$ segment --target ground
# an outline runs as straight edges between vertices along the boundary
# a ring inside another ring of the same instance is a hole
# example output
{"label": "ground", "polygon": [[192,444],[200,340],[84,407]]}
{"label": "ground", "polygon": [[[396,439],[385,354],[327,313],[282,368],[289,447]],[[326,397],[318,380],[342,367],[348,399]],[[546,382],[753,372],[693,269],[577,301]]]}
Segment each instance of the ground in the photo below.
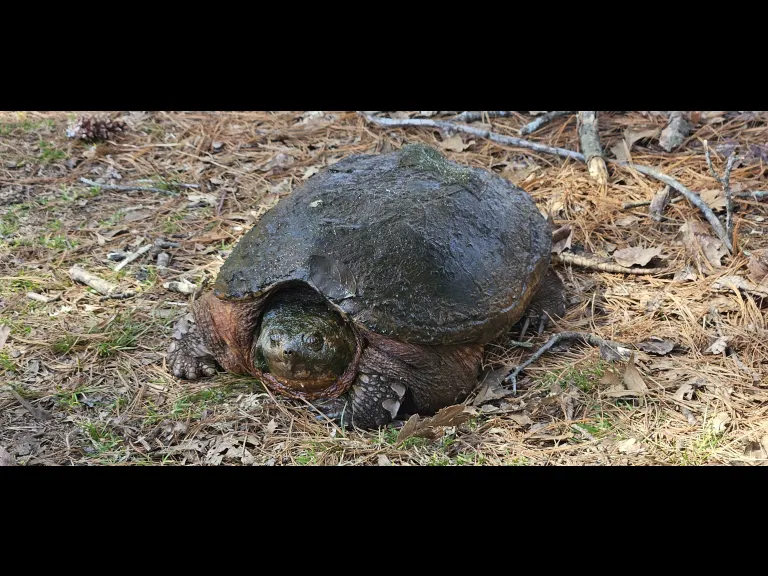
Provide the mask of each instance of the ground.
{"label": "ground", "polygon": [[[764,464],[768,447],[768,360],[765,292],[736,285],[732,277],[750,278],[750,259],[768,244],[768,203],[741,197],[736,204],[736,256],[722,253],[701,213],[685,201],[669,204],[660,223],[649,217],[647,205],[624,210],[623,203],[651,199],[663,186],[653,179],[609,164],[610,183],[601,190],[582,164],[474,137],[442,135],[432,128],[376,128],[356,114],[336,112],[170,113],[118,113],[129,123],[125,132],[95,145],[67,138],[66,128],[78,115],[59,112],[0,113],[0,461],[24,465],[186,465],[194,464],[339,465],[649,465]],[[556,223],[573,228],[572,244],[606,258],[622,248],[657,248],[656,264],[673,268],[678,275],[630,276],[556,264],[569,292],[568,313],[530,341],[534,348],[500,342],[489,348],[488,366],[514,368],[553,333],[570,330],[586,331],[634,349],[634,363],[602,355],[600,348],[576,342],[554,348],[520,376],[517,395],[497,387],[467,402],[474,407],[467,421],[434,429],[433,437],[411,437],[399,443],[396,426],[372,432],[343,430],[320,418],[301,402],[274,397],[253,380],[226,374],[195,382],[179,381],[168,372],[164,359],[175,321],[185,314],[193,295],[172,290],[167,283],[187,281],[202,289],[209,284],[236,241],[269,209],[313,174],[349,154],[387,151],[417,140],[438,147],[452,160],[493,170],[524,188]],[[658,133],[667,124],[664,116],[647,112],[601,113],[599,134],[608,153],[625,139],[634,162],[650,165],[680,180],[723,213],[720,186],[708,171],[702,141],[709,141],[718,171],[732,148],[741,156],[731,176],[734,192],[766,189],[765,161],[768,121],[761,113],[702,114],[687,140],[670,154],[658,147]],[[579,150],[576,117],[566,114],[527,137],[543,144]],[[70,277],[73,264],[116,286],[126,298],[107,298]],[[533,115],[518,113],[490,120],[492,131],[513,136]],[[108,254],[150,244],[154,247],[120,269]],[[699,226],[698,244],[687,242],[679,228],[689,222]],[[149,186],[155,191],[118,191],[97,184]],[[157,264],[160,251],[172,257],[166,267]],[[668,342],[649,352],[652,337]]]}

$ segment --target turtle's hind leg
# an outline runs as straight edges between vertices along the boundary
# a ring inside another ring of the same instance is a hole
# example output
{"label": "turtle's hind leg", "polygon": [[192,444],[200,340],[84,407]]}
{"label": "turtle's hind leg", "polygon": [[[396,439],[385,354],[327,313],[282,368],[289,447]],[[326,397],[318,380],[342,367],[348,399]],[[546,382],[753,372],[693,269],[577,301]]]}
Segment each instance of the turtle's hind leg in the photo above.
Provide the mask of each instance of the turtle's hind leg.
{"label": "turtle's hind leg", "polygon": [[551,267],[542,282],[538,291],[533,298],[520,322],[521,326],[519,339],[522,341],[530,325],[536,326],[537,333],[540,335],[548,322],[552,318],[562,317],[565,313],[566,308],[565,287],[556,272]]}

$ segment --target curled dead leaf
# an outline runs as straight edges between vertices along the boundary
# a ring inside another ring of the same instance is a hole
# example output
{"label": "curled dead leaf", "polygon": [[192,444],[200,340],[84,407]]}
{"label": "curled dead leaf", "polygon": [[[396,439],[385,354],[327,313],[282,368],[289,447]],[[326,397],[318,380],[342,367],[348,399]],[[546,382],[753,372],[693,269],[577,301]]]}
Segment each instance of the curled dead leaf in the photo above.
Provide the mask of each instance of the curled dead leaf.
{"label": "curled dead leaf", "polygon": [[660,254],[662,249],[660,247],[648,248],[632,247],[616,251],[612,254],[615,260],[620,266],[630,267],[635,265],[644,266],[649,263],[652,259]]}
{"label": "curled dead leaf", "polygon": [[687,254],[697,267],[700,273],[703,272],[702,264],[711,269],[716,269],[721,267],[721,259],[727,254],[727,250],[722,241],[710,235],[706,227],[699,222],[691,221],[682,225],[679,232]]}
{"label": "curled dead leaf", "polygon": [[551,253],[561,254],[564,250],[572,248],[571,246],[573,235],[573,228],[569,225],[565,225],[554,231],[552,235],[552,243]]}
{"label": "curled dead leaf", "polygon": [[768,297],[768,281],[764,284],[758,285],[741,276],[735,275],[729,275],[718,278],[712,285],[712,289],[717,290],[740,290],[746,292],[752,293],[761,297]]}
{"label": "curled dead leaf", "polygon": [[656,221],[661,221],[664,210],[669,202],[671,191],[671,187],[667,185],[656,193],[653,198],[649,207],[649,215]]}
{"label": "curled dead leaf", "polygon": [[688,384],[682,384],[678,389],[673,396],[674,399],[680,401],[687,400],[691,400],[693,396],[695,389],[692,385]]}
{"label": "curled dead leaf", "polygon": [[627,389],[631,391],[644,391],[648,389],[640,373],[635,366],[634,351],[631,355],[624,373],[623,382]]}
{"label": "curled dead leaf", "polygon": [[717,355],[721,354],[725,352],[727,348],[727,343],[733,338],[730,336],[721,336],[711,345],[707,348],[705,352],[710,354]]}
{"label": "curled dead leaf", "polygon": [[643,445],[634,438],[629,438],[629,439],[621,441],[616,444],[619,452],[630,455],[634,455],[642,453],[646,449],[644,449]]}
{"label": "curled dead leaf", "polygon": [[724,192],[722,189],[710,189],[700,191],[700,196],[709,206],[714,211],[723,211],[726,207],[726,200]]}
{"label": "curled dead leaf", "polygon": [[631,215],[629,216],[623,217],[616,220],[615,223],[618,226],[626,227],[634,225],[640,221],[640,218],[636,216]]}
{"label": "curled dead leaf", "polygon": [[712,421],[711,426],[712,429],[715,434],[719,434],[725,431],[726,428],[731,419],[727,412],[718,412]]}
{"label": "curled dead leaf", "polygon": [[636,345],[642,351],[657,355],[666,355],[673,351],[676,345],[674,342],[667,340],[651,338],[652,339],[641,342]]}
{"label": "curled dead leaf", "polygon": [[396,444],[399,444],[410,437],[436,437],[438,433],[438,428],[456,426],[468,420],[471,415],[463,404],[459,404],[444,408],[439,411],[433,416],[422,419],[418,414],[412,415],[400,431],[397,438]]}

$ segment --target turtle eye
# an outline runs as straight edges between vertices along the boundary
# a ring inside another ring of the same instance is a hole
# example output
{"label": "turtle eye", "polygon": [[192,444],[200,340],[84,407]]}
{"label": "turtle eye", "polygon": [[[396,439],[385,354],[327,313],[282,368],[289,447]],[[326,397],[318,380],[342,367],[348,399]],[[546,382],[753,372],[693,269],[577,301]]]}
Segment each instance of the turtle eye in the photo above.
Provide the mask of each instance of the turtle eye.
{"label": "turtle eye", "polygon": [[321,349],[323,345],[323,338],[320,334],[316,333],[312,333],[304,336],[304,343],[311,349],[316,351]]}

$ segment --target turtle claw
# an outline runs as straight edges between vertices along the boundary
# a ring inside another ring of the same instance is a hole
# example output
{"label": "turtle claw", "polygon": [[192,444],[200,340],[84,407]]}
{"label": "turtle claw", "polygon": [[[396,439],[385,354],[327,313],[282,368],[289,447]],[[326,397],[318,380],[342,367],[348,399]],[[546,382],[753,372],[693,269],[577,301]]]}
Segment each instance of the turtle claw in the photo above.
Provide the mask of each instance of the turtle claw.
{"label": "turtle claw", "polygon": [[207,354],[200,355],[198,343],[190,339],[191,333],[180,340],[174,340],[170,345],[168,351],[168,364],[171,371],[175,377],[182,379],[193,381],[197,380],[201,377],[209,377],[216,374],[216,364],[215,360],[211,355]]}

